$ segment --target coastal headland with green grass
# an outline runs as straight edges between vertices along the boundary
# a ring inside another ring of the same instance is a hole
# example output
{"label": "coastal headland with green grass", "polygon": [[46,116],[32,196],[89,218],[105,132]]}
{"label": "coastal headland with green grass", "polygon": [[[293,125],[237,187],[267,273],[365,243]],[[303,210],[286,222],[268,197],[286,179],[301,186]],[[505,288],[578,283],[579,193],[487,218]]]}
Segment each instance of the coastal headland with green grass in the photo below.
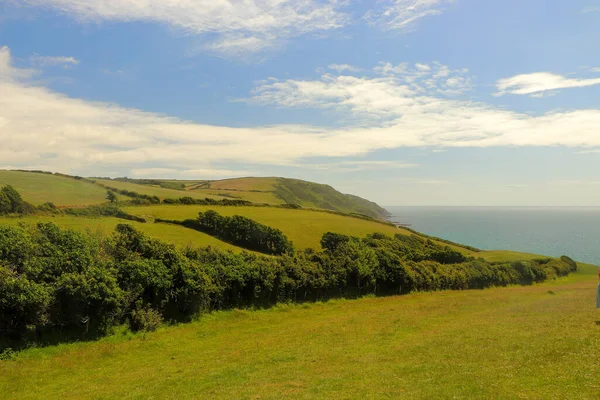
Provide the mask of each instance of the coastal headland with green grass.
{"label": "coastal headland with green grass", "polygon": [[329,186],[280,178],[246,178],[217,181],[184,181],[85,178],[39,171],[0,171],[0,327],[1,331],[0,392],[7,398],[359,398],[593,398],[599,392],[597,359],[600,354],[600,317],[594,308],[596,267],[564,256],[560,258],[501,250],[484,251],[388,223],[386,210],[371,202],[337,192]]}

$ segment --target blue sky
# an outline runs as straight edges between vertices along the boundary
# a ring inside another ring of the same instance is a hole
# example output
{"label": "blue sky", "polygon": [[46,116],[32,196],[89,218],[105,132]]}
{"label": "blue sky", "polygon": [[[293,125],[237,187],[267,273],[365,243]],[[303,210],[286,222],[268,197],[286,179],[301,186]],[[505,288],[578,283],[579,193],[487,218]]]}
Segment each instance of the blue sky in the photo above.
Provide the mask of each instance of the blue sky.
{"label": "blue sky", "polygon": [[397,0],[161,0],[0,0],[0,140],[0,168],[34,168],[93,176],[168,177],[187,179],[216,179],[239,176],[287,176],[331,184],[338,189],[390,205],[599,205],[600,189],[600,0],[555,1]]}

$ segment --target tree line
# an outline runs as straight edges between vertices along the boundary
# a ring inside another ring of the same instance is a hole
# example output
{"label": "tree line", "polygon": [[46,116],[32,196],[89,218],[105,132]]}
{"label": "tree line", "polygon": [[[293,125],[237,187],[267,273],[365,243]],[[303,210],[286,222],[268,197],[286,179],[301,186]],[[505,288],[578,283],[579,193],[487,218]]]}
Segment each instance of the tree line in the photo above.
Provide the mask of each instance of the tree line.
{"label": "tree line", "polygon": [[187,321],[203,312],[240,307],[264,307],[283,302],[314,301],[337,297],[356,297],[368,294],[385,295],[430,290],[483,288],[513,284],[528,284],[567,274],[577,269],[577,264],[567,257],[510,263],[492,264],[480,259],[467,258],[449,248],[415,236],[373,234],[361,239],[330,233],[323,235],[323,251],[308,250],[286,253],[281,256],[266,256],[243,252],[238,254],[213,248],[180,248],[149,237],[124,224],[119,225],[110,237],[90,233],[84,234],[60,228],[51,222],[34,225],[10,226],[0,224],[0,346],[21,347],[58,337],[62,340],[89,338],[107,333],[116,325],[128,324],[133,330],[152,330],[163,322]]}
{"label": "tree line", "polygon": [[257,222],[246,217],[236,215],[231,217],[223,216],[212,210],[199,213],[197,220],[190,219],[183,221],[179,221],[156,219],[155,222],[176,224],[200,231],[216,237],[224,241],[246,249],[260,252],[268,254],[280,255],[293,252],[293,244],[282,231]]}

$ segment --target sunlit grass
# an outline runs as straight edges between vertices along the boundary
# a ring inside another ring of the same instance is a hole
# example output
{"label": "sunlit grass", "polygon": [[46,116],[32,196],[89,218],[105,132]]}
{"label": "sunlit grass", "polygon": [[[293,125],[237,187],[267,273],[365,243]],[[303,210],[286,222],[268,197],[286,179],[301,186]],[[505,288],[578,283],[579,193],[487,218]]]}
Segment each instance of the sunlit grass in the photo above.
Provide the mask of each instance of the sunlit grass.
{"label": "sunlit grass", "polygon": [[359,237],[363,237],[370,233],[379,232],[392,236],[397,233],[412,234],[405,230],[376,222],[318,211],[286,209],[266,207],[239,207],[217,206],[176,206],[160,205],[158,206],[136,207],[123,208],[126,212],[136,215],[167,219],[180,220],[196,218],[199,212],[214,210],[225,216],[240,215],[244,216],[271,227],[279,229],[291,239],[297,248],[320,248],[320,239],[325,232],[334,232]]}
{"label": "sunlit grass", "polygon": [[93,343],[80,343],[24,351],[13,361],[0,362],[0,393],[6,399],[135,398],[258,398],[264,399],[395,398],[425,399],[442,398],[477,398],[596,399],[600,390],[600,314],[595,308],[595,266],[584,266],[583,272],[541,285],[480,290],[412,294],[403,296],[287,306],[257,311],[236,310],[208,315],[193,323],[160,329],[154,333],[133,335],[124,332]]}
{"label": "sunlit grass", "polygon": [[7,185],[12,185],[21,195],[25,201],[35,205],[39,205],[47,202],[51,202],[58,206],[66,206],[96,204],[106,202],[106,190],[96,185],[75,179],[47,174],[0,170],[0,187]]}

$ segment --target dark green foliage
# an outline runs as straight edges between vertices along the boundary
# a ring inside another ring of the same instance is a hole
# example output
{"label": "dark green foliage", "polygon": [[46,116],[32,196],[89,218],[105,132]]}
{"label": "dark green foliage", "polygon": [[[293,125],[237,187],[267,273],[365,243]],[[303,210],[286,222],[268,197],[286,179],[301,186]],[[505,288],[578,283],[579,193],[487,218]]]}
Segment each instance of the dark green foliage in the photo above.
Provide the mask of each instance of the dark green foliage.
{"label": "dark green foliage", "polygon": [[133,331],[142,331],[151,332],[156,330],[163,322],[161,313],[151,308],[146,308],[132,311],[131,317],[130,326]]}
{"label": "dark green foliage", "polygon": [[188,196],[175,199],[164,199],[162,203],[167,204],[190,205],[205,205],[228,206],[255,206],[256,204],[246,200],[236,199],[223,199],[217,200],[209,198],[201,199],[195,199]]}
{"label": "dark green foliage", "polygon": [[235,216],[229,217],[223,216],[212,210],[201,212],[196,220],[174,221],[160,219],[156,219],[155,222],[160,223],[168,223],[180,225],[209,234],[229,243],[248,249],[268,254],[280,255],[293,252],[293,244],[281,231],[259,223],[251,219],[240,216]]}
{"label": "dark green foliage", "polygon": [[[98,336],[117,324],[128,323],[135,330],[154,330],[164,321],[186,321],[202,312],[235,307],[268,306],[281,302],[320,300],[335,297],[354,297],[366,294],[395,294],[418,290],[472,289],[523,283],[527,284],[567,274],[576,270],[577,264],[566,257],[515,263],[491,264],[481,259],[465,259],[449,249],[415,236],[397,235],[393,238],[377,233],[361,239],[330,233],[323,236],[325,251],[288,252],[278,257],[220,251],[214,248],[180,249],[142,234],[129,225],[119,225],[109,239],[62,229],[51,223],[41,223],[34,227],[0,226],[0,346],[20,347],[50,335],[78,339]],[[255,227],[249,220],[232,217],[228,219],[213,212],[206,212],[193,222],[218,231],[224,226],[234,226],[238,235],[255,235]]]}
{"label": "dark green foliage", "polygon": [[106,199],[111,203],[116,203],[117,201],[117,197],[114,191],[108,190],[107,192]]}
{"label": "dark green foliage", "polygon": [[15,214],[30,214],[35,212],[36,208],[32,205],[24,201],[18,191],[11,186],[7,185],[0,189],[0,215]]}
{"label": "dark green foliage", "polygon": [[114,217],[127,220],[136,222],[145,223],[146,221],[144,218],[132,215],[125,212],[120,209],[116,206],[112,204],[103,205],[91,206],[83,208],[69,208],[64,210],[65,213],[70,215],[86,217]]}

